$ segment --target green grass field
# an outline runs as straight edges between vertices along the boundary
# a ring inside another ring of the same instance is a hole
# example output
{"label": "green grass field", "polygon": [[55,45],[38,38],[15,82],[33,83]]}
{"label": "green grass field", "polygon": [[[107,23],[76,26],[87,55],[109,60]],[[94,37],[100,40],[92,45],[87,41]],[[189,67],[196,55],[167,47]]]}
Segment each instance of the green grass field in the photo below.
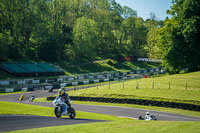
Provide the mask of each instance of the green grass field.
{"label": "green grass field", "polygon": [[[162,121],[142,121],[125,118],[119,118],[119,117],[93,113],[81,112],[77,111],[77,118],[92,119],[107,120],[108,122],[80,124],[61,126],[60,126],[41,128],[22,130],[14,131],[11,133],[36,133],[34,132],[41,133],[57,133],[61,132],[78,133],[114,133],[112,132],[121,133],[133,133],[131,132],[138,133],[144,132],[147,133],[155,133],[153,132],[160,133],[189,133],[187,132],[194,133],[199,133],[200,129],[200,122],[184,122]],[[0,114],[21,114],[32,115],[49,116],[53,116],[55,117],[53,113],[53,108],[49,107],[45,107],[33,105],[30,105],[19,103],[4,102],[0,101],[1,108],[0,109]],[[13,108],[13,110],[10,109]]]}
{"label": "green grass field", "polygon": [[[27,115],[31,115],[46,116],[55,117],[54,110],[54,108],[52,107],[47,107],[32,105],[20,103],[16,103],[0,101],[1,108],[0,109],[0,114],[16,114]],[[90,116],[90,119],[108,120],[114,120],[117,118],[113,117],[107,117],[109,116],[99,114],[99,115],[94,113],[90,113],[78,111],[76,111],[77,115],[76,114],[76,118],[88,119],[89,117],[87,116]]]}
{"label": "green grass field", "polygon": [[200,105],[200,72],[193,72],[195,73],[179,74],[173,75],[169,75],[161,77],[143,79],[139,79],[135,80],[135,79],[123,82],[122,81],[120,82],[108,85],[101,86],[97,86],[95,87],[82,90],[74,91],[70,91],[69,94],[71,96],[80,96],[95,97],[99,97],[120,98],[126,98],[154,100],[163,101],[176,102],[185,103],[189,103],[193,104]]}
{"label": "green grass field", "polygon": [[[200,72],[194,72],[196,73],[180,74],[174,75],[161,77],[127,81],[119,83],[102,86],[95,87],[83,90],[71,91],[70,90],[69,95],[86,96],[112,97],[119,98],[136,98],[158,100],[169,101],[184,102],[188,103],[199,104],[200,98]],[[121,118],[114,116],[99,114],[77,111],[77,118],[107,120],[107,122],[80,124],[61,126],[31,129],[14,131],[12,133],[52,133],[62,132],[77,133],[117,133],[142,133],[140,132],[149,133],[200,133],[200,122],[196,122],[166,121],[142,121],[126,118]],[[0,114],[16,114],[35,115],[55,117],[54,114],[53,108],[19,103],[4,102],[0,101]],[[196,116],[200,116],[200,112],[182,110],[176,109],[157,107],[134,105],[118,104],[102,103],[98,103],[84,102],[74,101],[75,104],[91,104],[98,105],[119,106],[123,106],[141,108],[162,111],[180,114]],[[37,99],[34,101],[44,101],[45,97],[41,99]],[[135,87],[138,86],[138,89]]]}

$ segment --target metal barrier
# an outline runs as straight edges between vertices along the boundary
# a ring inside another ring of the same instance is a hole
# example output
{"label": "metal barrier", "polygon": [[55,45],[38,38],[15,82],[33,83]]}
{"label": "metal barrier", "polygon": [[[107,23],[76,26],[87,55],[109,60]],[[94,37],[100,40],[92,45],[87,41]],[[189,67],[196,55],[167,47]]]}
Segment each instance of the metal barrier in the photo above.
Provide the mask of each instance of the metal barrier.
{"label": "metal barrier", "polygon": [[27,91],[34,90],[32,89],[36,86],[42,86],[44,89],[51,88],[48,86],[52,86],[54,88],[59,88],[61,83],[62,84],[65,83],[67,87],[68,86],[73,86],[80,85],[97,83],[102,82],[106,82],[120,80],[125,80],[137,78],[142,78],[143,76],[143,74],[154,75],[152,74],[157,74],[160,72],[160,68],[153,68],[155,69],[140,70],[129,72],[113,72],[115,71],[107,72],[91,73],[83,74],[72,76],[61,76],[56,78],[38,79],[23,79],[17,80],[1,80],[0,83],[0,92],[4,92],[23,91]]}

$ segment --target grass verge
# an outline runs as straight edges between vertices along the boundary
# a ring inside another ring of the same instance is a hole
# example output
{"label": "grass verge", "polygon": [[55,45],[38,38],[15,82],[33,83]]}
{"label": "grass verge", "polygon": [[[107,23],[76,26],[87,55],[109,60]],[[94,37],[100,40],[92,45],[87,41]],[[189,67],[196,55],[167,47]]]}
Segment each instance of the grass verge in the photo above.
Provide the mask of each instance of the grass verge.
{"label": "grass verge", "polygon": [[[8,102],[0,101],[1,108],[0,109],[0,114],[16,114],[27,115],[31,115],[46,116],[55,117],[54,110],[54,108],[50,107],[45,107],[41,106],[31,105],[27,104],[19,103]],[[77,115],[76,118],[89,119],[107,120],[115,120],[116,118],[117,117],[105,115],[92,113],[77,111],[76,110]],[[89,115],[90,117],[90,118],[88,117]]]}
{"label": "grass verge", "polygon": [[132,62],[118,62],[114,60],[110,59],[105,59],[107,60],[96,61],[92,63],[85,63],[77,65],[76,65],[73,67],[67,67],[70,65],[66,64],[64,64],[63,63],[62,68],[65,69],[65,73],[69,75],[73,75],[85,73],[106,72],[104,71],[114,71],[125,72],[137,70],[139,69],[142,70],[149,68],[153,68],[160,67],[160,65],[159,63],[141,62],[136,61]]}
{"label": "grass verge", "polygon": [[[169,133],[175,132],[178,133],[198,133],[200,130],[200,122],[177,122],[169,121],[171,122],[165,121],[141,121],[124,118],[120,118],[113,116],[98,114],[93,113],[79,112],[78,110],[77,114],[77,118],[94,119],[104,120],[108,120],[111,122],[95,123],[80,124],[61,126],[39,128],[23,130],[12,131],[12,133],[36,133],[34,132],[41,133],[58,133],[62,132],[77,133],[110,133],[114,132],[117,133],[133,133],[131,132],[138,133],[145,132],[152,133],[156,132],[157,133],[164,133],[162,132]],[[0,109],[0,114],[26,114],[31,115],[50,116],[54,116],[53,112],[53,108],[49,107],[44,107],[40,106],[30,105],[18,103],[4,102],[0,101],[1,108]]]}
{"label": "grass verge", "polygon": [[150,122],[144,121],[140,121],[134,120],[125,119],[121,120],[118,120],[113,122],[101,123],[80,124],[74,125],[52,127],[51,127],[32,129],[26,130],[22,130],[11,132],[14,133],[36,133],[34,132],[41,133],[58,133],[62,132],[75,133],[122,133],[170,133],[199,133],[199,130],[200,122],[171,122],[159,121],[161,122],[155,121],[148,121]]}

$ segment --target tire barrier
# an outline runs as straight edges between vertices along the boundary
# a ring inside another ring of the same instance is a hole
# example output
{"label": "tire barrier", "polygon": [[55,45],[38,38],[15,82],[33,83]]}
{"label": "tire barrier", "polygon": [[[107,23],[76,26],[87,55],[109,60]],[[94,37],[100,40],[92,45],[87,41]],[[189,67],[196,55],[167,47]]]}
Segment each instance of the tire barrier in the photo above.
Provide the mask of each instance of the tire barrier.
{"label": "tire barrier", "polygon": [[[149,100],[139,99],[127,99],[113,98],[109,98],[93,97],[84,97],[74,96],[70,96],[71,99],[77,101],[84,101],[99,102],[112,103],[129,104],[135,104],[139,105],[154,106],[163,107],[174,108],[188,110],[196,111],[200,111],[200,105],[189,104],[183,103],[170,102],[160,101]],[[54,100],[56,98],[54,97],[47,97],[47,100],[50,101]]]}

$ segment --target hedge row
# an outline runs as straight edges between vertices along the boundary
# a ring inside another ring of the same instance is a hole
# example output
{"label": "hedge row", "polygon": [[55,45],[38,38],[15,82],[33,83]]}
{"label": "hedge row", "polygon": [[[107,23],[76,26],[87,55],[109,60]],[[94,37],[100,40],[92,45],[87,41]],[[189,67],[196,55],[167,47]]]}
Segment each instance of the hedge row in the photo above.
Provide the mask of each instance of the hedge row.
{"label": "hedge row", "polygon": [[[93,97],[82,97],[74,96],[70,96],[70,97],[72,100],[83,101],[101,102],[110,103],[114,103],[131,104],[143,105],[150,106],[156,106],[163,107],[176,108],[180,109],[196,111],[200,111],[200,105],[196,105],[183,103],[170,102],[158,101],[151,100],[135,99],[125,99],[113,98],[109,98]],[[47,100],[53,100],[56,98],[54,97],[47,97]]]}

